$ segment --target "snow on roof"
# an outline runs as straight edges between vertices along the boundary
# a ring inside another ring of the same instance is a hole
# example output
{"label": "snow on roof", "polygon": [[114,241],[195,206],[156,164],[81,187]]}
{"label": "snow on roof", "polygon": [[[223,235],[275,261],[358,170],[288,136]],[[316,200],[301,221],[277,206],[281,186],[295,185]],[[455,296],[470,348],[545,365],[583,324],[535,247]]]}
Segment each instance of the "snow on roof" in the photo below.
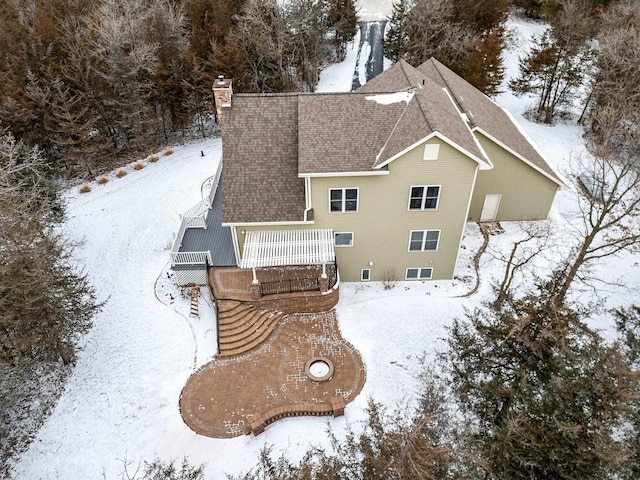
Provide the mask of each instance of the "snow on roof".
{"label": "snow on roof", "polygon": [[368,96],[365,97],[365,100],[375,101],[377,103],[383,105],[389,105],[394,103],[398,103],[403,101],[408,104],[416,93],[411,90],[409,91],[405,91],[393,93]]}

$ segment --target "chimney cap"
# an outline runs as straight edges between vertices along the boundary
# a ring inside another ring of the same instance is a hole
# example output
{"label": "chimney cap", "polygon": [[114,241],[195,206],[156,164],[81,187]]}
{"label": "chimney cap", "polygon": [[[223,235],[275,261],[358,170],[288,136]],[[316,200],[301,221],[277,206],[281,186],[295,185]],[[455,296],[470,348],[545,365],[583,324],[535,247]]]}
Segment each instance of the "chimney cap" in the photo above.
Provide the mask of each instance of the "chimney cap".
{"label": "chimney cap", "polygon": [[225,82],[225,78],[223,74],[221,74],[217,76],[217,79],[218,83],[223,84]]}

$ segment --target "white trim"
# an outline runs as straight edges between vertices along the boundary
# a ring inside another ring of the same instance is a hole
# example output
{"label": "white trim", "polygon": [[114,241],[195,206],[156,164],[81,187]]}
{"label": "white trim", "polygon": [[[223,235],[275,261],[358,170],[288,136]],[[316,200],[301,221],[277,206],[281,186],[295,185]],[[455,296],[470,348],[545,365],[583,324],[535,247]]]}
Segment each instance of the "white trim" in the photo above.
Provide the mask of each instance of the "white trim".
{"label": "white trim", "polygon": [[[338,214],[345,213],[349,214],[358,213],[359,209],[360,198],[359,191],[359,187],[328,187],[328,212],[331,214]],[[342,197],[342,210],[338,211],[331,210],[331,201],[332,203],[331,194],[331,190],[340,190],[343,192]],[[346,201],[347,203],[346,192],[348,190],[356,190],[357,194],[356,199],[356,210],[346,210]]]}
{"label": "white trim", "polygon": [[[560,187],[567,186],[561,179],[560,181],[561,176],[556,172],[544,158],[542,155],[540,155],[550,169],[558,176],[558,180],[511,148],[481,128],[476,126],[472,131],[478,131],[490,140],[525,163],[526,164],[552,181]],[[530,140],[531,146],[540,154],[540,153]],[[512,119],[513,124],[518,125]],[[525,135],[525,140],[529,141],[526,136]]]}
{"label": "white trim", "polygon": [[[305,210],[312,208],[311,193],[311,181],[309,177],[305,177],[304,179],[305,191]],[[305,218],[306,220],[306,216],[305,214]]]}
{"label": "white trim", "polygon": [[473,196],[475,188],[478,169],[477,167],[474,173],[474,177],[471,189],[464,222],[461,229],[461,233],[459,242],[458,247],[456,251],[456,258],[454,263],[453,276],[455,273],[460,255],[460,248],[464,235],[466,224],[469,218],[470,207],[472,202]]}
{"label": "white trim", "polygon": [[[365,282],[371,280],[371,269],[369,268],[365,268],[367,269],[361,269],[361,281]],[[365,271],[368,272],[368,278],[365,279],[364,277],[364,273]]]}
{"label": "white trim", "polygon": [[[411,185],[410,188],[408,202],[408,207],[407,211],[414,212],[437,211],[439,206],[439,202],[441,194],[442,189],[442,185]],[[426,200],[427,189],[429,188],[438,187],[438,195],[436,201],[436,208],[426,208],[412,209],[411,206],[412,195],[411,193],[413,188],[424,188],[424,192],[422,197],[421,204],[423,207]]]}
{"label": "white trim", "polygon": [[240,268],[251,269],[274,266],[299,265],[315,265],[331,263],[335,262],[334,238],[332,229],[308,229],[304,230],[250,230],[246,234],[242,258],[239,264]]}
{"label": "white trim", "polygon": [[299,173],[298,176],[300,178],[315,178],[338,177],[348,177],[367,176],[371,176],[388,175],[390,171],[386,170],[373,170],[371,171],[347,172],[338,172],[316,173]]}
{"label": "white trim", "polygon": [[275,222],[222,222],[220,226],[227,227],[242,227],[265,226],[275,226],[290,225],[294,226],[301,225],[312,225],[316,222],[312,221],[277,221]]}
{"label": "white trim", "polygon": [[[405,280],[411,281],[418,280],[430,280],[433,278],[433,274],[434,268],[432,267],[408,267],[405,272]],[[416,278],[409,278],[408,275],[408,271],[410,270],[418,270]],[[430,270],[430,274],[429,277],[421,277],[420,275],[422,270],[428,270],[426,269]]]}
{"label": "white trim", "polygon": [[[423,230],[410,230],[408,245],[408,253],[422,253],[429,252],[433,253],[438,252],[441,235],[441,229],[427,229]],[[426,250],[424,249],[427,237],[427,232],[432,232],[437,230],[438,234],[438,238],[436,248],[432,250],[433,249]],[[410,250],[411,244],[411,238],[413,232],[424,232],[421,248],[420,250]]]}
{"label": "white trim", "polygon": [[[335,247],[340,248],[349,247],[353,247],[355,242],[355,239],[354,232],[334,232],[334,241]],[[351,243],[348,245],[338,245],[335,241],[335,237],[340,234],[350,234],[351,236]]]}
{"label": "white trim", "polygon": [[236,227],[231,225],[230,229],[232,237],[232,241],[234,250],[234,254],[236,261],[236,265],[239,265],[240,256],[239,245],[238,237]]}
{"label": "white trim", "polygon": [[466,156],[479,164],[481,170],[489,170],[493,168],[492,162],[483,161],[445,136],[436,131],[411,145],[379,165],[374,166],[375,169],[379,169],[387,165],[394,160],[427,141],[433,138],[437,138],[446,143]]}

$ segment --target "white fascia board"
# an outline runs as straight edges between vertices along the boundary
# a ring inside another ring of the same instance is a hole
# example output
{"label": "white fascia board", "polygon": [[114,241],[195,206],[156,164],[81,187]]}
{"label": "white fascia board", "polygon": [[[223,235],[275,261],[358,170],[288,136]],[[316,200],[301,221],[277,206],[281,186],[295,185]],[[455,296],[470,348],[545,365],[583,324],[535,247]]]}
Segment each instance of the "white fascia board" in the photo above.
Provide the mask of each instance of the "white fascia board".
{"label": "white fascia board", "polygon": [[[546,162],[549,167],[559,178],[555,178],[547,172],[546,172],[539,167],[505,144],[481,128],[476,126],[473,130],[479,132],[502,148],[516,157],[547,178],[555,183],[560,187],[565,187],[566,183],[562,180],[558,180],[562,178],[562,176]],[[525,138],[533,147],[540,154],[532,141],[525,135]],[[510,118],[517,128],[517,123],[510,117]],[[545,158],[541,155],[540,155],[543,159]]]}
{"label": "white fascia board", "polygon": [[299,173],[297,178],[312,178],[335,177],[346,177],[369,176],[374,176],[387,175],[390,173],[387,171],[374,170],[370,171],[350,172],[339,172],[317,173]]}
{"label": "white fascia board", "polygon": [[381,164],[373,168],[379,169],[387,165],[404,154],[431,139],[435,137],[441,140],[471,159],[472,160],[478,163],[480,170],[489,170],[493,168],[493,164],[487,164],[487,162],[482,160],[445,136],[436,131],[427,136],[410,146],[406,148]]}
{"label": "white fascia board", "polygon": [[222,222],[220,226],[227,227],[241,227],[264,226],[271,226],[294,225],[314,225],[315,221],[282,221],[280,222],[233,222],[235,223],[227,222]]}

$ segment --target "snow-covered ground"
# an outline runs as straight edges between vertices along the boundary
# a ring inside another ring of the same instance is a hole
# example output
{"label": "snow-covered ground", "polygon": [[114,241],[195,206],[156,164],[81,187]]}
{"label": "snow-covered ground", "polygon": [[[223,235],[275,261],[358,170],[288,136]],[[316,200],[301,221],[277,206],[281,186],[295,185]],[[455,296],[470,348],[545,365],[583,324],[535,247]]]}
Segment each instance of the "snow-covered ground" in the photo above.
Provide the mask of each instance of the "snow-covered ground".
{"label": "snow-covered ground", "polygon": [[358,16],[361,21],[366,21],[383,20],[389,17],[391,14],[394,1],[392,0],[357,0],[357,6]]}
{"label": "snow-covered ground", "polygon": [[[215,324],[211,309],[202,298],[199,319],[188,318],[189,303],[167,277],[168,253],[180,214],[201,198],[201,187],[214,172],[222,150],[219,139],[212,139],[174,148],[175,153],[117,180],[114,176],[107,185],[93,184],[91,193],[79,194],[77,187],[68,192],[68,219],[64,228],[69,237],[82,243],[76,252],[105,306],[95,320],[75,369],[56,408],[13,469],[15,479],[74,479],[120,478],[124,459],[135,462],[158,455],[165,460],[187,457],[193,464],[206,463],[207,478],[222,479],[225,473],[240,473],[255,463],[259,450],[268,444],[296,459],[312,444],[327,445],[326,418],[297,418],[276,422],[258,437],[249,436],[223,440],[198,436],[182,422],[178,409],[179,392],[193,369],[209,360],[215,351]],[[357,425],[363,418],[368,395],[392,407],[399,401],[411,405],[418,385],[415,378],[423,352],[430,356],[444,345],[445,328],[456,317],[490,297],[490,279],[498,277],[502,264],[487,253],[481,261],[482,285],[477,295],[459,299],[473,284],[471,259],[482,241],[476,224],[467,226],[455,282],[399,282],[392,290],[384,290],[381,284],[342,284],[337,312],[343,336],[359,350],[367,367],[367,381],[361,395],[347,407],[345,416],[329,423],[340,437],[348,424]],[[513,114],[555,167],[562,171],[570,158],[583,152],[580,128],[572,125],[539,126],[521,117],[529,101],[504,93],[497,100]],[[543,26],[512,19],[517,52],[507,54],[508,75],[515,74],[517,54],[527,48],[531,33],[539,34]],[[336,89],[349,90],[355,52],[349,51],[346,61],[325,71],[322,80]],[[629,288],[640,284],[636,258],[625,256],[599,267],[602,274],[624,274]],[[563,213],[575,201],[571,190],[560,191],[549,222],[560,236],[567,229]],[[518,225],[504,224],[506,234],[491,238],[490,247],[496,255],[507,250],[518,233]],[[606,296],[607,306],[622,304],[629,292],[611,287]],[[361,16],[392,3],[374,0],[361,9]],[[603,315],[600,327],[609,327]]]}

